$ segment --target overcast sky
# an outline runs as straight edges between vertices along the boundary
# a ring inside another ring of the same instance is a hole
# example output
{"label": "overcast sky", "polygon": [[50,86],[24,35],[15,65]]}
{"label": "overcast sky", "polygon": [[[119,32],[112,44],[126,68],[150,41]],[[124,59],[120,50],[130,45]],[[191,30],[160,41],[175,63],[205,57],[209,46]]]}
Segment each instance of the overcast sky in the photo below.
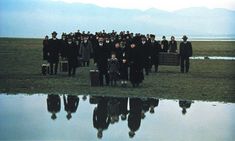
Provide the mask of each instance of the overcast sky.
{"label": "overcast sky", "polygon": [[218,8],[224,8],[232,10],[235,10],[235,0],[52,0],[55,1],[62,1],[70,3],[78,2],[81,3],[94,4],[103,7],[121,8],[128,9],[136,9],[145,10],[151,8],[155,8],[163,10],[170,11],[178,10],[183,8],[196,7]]}

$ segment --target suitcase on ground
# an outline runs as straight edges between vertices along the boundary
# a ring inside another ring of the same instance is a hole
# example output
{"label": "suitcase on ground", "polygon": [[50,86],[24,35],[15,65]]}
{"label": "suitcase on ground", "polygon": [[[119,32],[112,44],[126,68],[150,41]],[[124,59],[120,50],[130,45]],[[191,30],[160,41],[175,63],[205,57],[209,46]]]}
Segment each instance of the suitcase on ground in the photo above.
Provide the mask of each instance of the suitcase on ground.
{"label": "suitcase on ground", "polygon": [[90,78],[91,86],[100,86],[99,75],[99,71],[97,70],[90,70]]}
{"label": "suitcase on ground", "polygon": [[59,62],[60,72],[68,72],[68,61],[64,60]]}
{"label": "suitcase on ground", "polygon": [[174,53],[160,52],[159,55],[159,65],[175,66],[179,66],[180,62],[180,61],[179,57],[180,58],[178,53]]}
{"label": "suitcase on ground", "polygon": [[50,65],[48,64],[42,64],[41,69],[42,74],[45,75],[49,74],[50,72]]}

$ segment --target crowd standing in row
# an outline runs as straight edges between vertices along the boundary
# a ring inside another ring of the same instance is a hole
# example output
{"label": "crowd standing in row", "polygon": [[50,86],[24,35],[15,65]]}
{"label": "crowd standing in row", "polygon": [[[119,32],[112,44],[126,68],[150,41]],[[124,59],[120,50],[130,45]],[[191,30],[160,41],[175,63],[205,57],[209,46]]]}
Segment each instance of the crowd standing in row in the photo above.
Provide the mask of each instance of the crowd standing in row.
{"label": "crowd standing in row", "polygon": [[[99,75],[100,85],[103,86],[104,85],[103,78],[105,77],[106,85],[115,85],[117,80],[120,79],[123,86],[126,86],[128,79],[132,83],[133,87],[138,87],[140,83],[144,80],[144,71],[147,76],[154,65],[154,71],[158,73],[159,56],[159,52],[170,52],[177,53],[177,43],[174,36],[172,36],[170,41],[167,41],[165,36],[162,37],[162,41],[157,41],[154,34],[141,35],[140,33],[133,34],[128,31],[127,32],[123,31],[118,34],[117,32],[113,31],[110,33],[106,33],[105,31],[97,32],[94,34],[77,31],[76,33],[71,33],[69,34],[63,33],[61,39],[57,39],[57,33],[54,31],[50,40],[48,36],[46,36],[43,42],[43,59],[48,61],[50,64],[50,75],[57,74],[59,58],[66,59],[68,60],[68,69],[69,67],[68,76],[74,76],[76,72],[76,68],[80,62],[82,66],[90,66],[90,59],[93,58],[94,59],[94,63],[97,67],[99,71]],[[187,41],[187,36],[183,35],[183,42],[180,43],[179,50],[180,57],[181,63],[181,72],[184,73],[189,71],[189,57],[192,56],[192,47],[191,43]]]}

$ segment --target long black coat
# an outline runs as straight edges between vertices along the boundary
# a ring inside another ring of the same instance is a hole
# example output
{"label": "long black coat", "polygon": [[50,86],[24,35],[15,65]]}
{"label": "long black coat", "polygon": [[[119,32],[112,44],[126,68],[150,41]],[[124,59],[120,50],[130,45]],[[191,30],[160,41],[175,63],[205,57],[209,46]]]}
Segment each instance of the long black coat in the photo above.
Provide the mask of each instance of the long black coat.
{"label": "long black coat", "polygon": [[140,128],[141,122],[141,117],[142,107],[143,103],[141,99],[137,98],[130,98],[129,104],[130,108],[130,112],[128,118],[128,125],[129,129],[133,130],[131,131],[136,131]]}
{"label": "long black coat", "polygon": [[192,46],[191,42],[188,42],[184,43],[186,42],[181,42],[180,45],[180,54],[181,58],[186,58],[191,57],[193,53],[192,50]]}
{"label": "long black coat", "polygon": [[167,52],[169,48],[169,45],[167,40],[162,40],[161,44],[163,47],[162,52]]}
{"label": "long black coat", "polygon": [[148,67],[150,64],[150,56],[151,58],[149,43],[147,42],[144,44],[141,43],[140,46],[141,55],[143,60],[142,64],[143,62],[142,66],[143,65],[142,67]]}
{"label": "long black coat", "polygon": [[174,52],[175,53],[177,49],[177,42],[175,41],[170,41],[169,44],[169,50],[170,52]]}
{"label": "long black coat", "polygon": [[153,42],[149,42],[150,50],[151,62],[154,64],[158,64],[159,57],[159,53],[161,50],[161,46],[159,42],[155,41]]}
{"label": "long black coat", "polygon": [[65,111],[73,113],[75,113],[77,109],[79,102],[79,97],[71,95],[68,95],[66,100],[65,95],[63,98],[64,101],[64,105]]}
{"label": "long black coat", "polygon": [[49,42],[49,46],[48,50],[49,48],[48,53],[49,51],[48,61],[51,63],[58,63],[59,59],[60,44],[60,40],[57,39],[53,40],[55,39],[50,39]]}
{"label": "long black coat", "polygon": [[130,80],[132,84],[134,84],[138,83],[138,84],[142,82],[144,78],[142,70],[144,65],[143,65],[144,63],[143,54],[141,54],[141,48],[137,47],[133,48],[129,48],[128,51],[128,56],[127,56],[130,67]]}
{"label": "long black coat", "polygon": [[67,58],[67,51],[66,53],[67,49],[66,46],[67,48],[67,41],[62,39],[60,41],[60,49],[61,57],[65,58],[66,56]]}
{"label": "long black coat", "polygon": [[98,68],[101,74],[102,73],[107,73],[108,65],[108,59],[110,55],[109,54],[109,48],[104,44],[105,45],[101,46],[98,45],[96,49],[96,56],[95,54],[96,58],[96,61]]}
{"label": "long black coat", "polygon": [[110,118],[108,116],[107,112],[107,108],[108,98],[101,98],[96,108],[94,109],[93,114],[93,124],[94,128],[99,129],[107,129],[110,123]]}
{"label": "long black coat", "polygon": [[47,108],[48,112],[55,113],[59,112],[61,108],[61,101],[59,95],[48,95],[47,102]]}
{"label": "long black coat", "polygon": [[73,43],[71,44],[67,44],[67,51],[68,55],[67,53],[68,62],[71,67],[76,67],[78,64],[78,58],[79,50],[75,44]]}

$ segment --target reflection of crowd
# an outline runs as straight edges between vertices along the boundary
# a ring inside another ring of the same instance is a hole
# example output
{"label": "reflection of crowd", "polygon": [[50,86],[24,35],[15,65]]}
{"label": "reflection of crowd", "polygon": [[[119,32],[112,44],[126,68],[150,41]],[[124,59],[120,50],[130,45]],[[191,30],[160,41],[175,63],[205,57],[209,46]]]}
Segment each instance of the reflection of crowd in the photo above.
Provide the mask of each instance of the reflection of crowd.
{"label": "reflection of crowd", "polygon": [[[153,65],[155,69],[154,71],[158,73],[159,56],[159,52],[171,52],[175,53],[178,52],[177,43],[174,36],[172,36],[169,42],[164,35],[161,42],[155,39],[155,35],[152,34],[142,35],[138,33],[134,35],[133,33],[123,31],[123,32],[118,33],[114,31],[110,33],[102,32],[98,32],[94,34],[82,32],[78,31],[79,32],[69,34],[63,33],[61,39],[57,39],[57,33],[53,31],[51,40],[47,35],[43,43],[43,59],[49,61],[51,69],[50,70],[50,75],[57,74],[59,58],[68,60],[69,71],[68,72],[69,76],[74,76],[76,72],[76,69],[79,64],[83,66],[90,66],[90,59],[93,58],[94,62],[97,67],[99,71],[100,78],[100,85],[103,85],[103,77],[105,77],[106,86],[107,85],[116,83],[117,78],[121,79],[122,85],[126,85],[129,79],[134,87],[138,86],[144,79],[144,71],[147,76],[151,70]],[[181,58],[181,72],[189,72],[189,57],[192,56],[192,47],[191,43],[187,41],[187,37],[183,35],[183,42],[181,42],[179,47],[180,51],[179,51]],[[129,74],[128,72],[128,68],[130,68]]]}
{"label": "reflection of crowd", "polygon": [[[157,107],[159,103],[159,99],[153,98],[138,98],[132,97],[134,98],[122,97],[111,97],[95,96],[91,96],[89,100],[90,104],[97,104],[93,111],[93,125],[97,130],[97,138],[103,138],[103,131],[108,129],[111,123],[112,124],[118,123],[120,118],[123,122],[127,120],[127,124],[129,129],[129,136],[130,138],[134,137],[139,128],[140,128],[141,122],[145,117],[148,112],[152,114],[155,112],[155,107]],[[67,113],[67,118],[69,121],[72,117],[72,113],[76,113],[79,103],[79,97],[72,95],[64,96],[63,94],[64,109]],[[56,113],[60,112],[61,106],[61,100],[59,95],[48,95],[47,102],[47,106],[48,112],[52,113],[51,119],[56,120]],[[186,113],[186,109],[190,108],[192,101],[184,100],[180,100],[179,105],[182,109],[182,114],[185,115]],[[86,100],[86,96],[83,96],[82,100]],[[127,106],[129,101],[129,107]]]}

